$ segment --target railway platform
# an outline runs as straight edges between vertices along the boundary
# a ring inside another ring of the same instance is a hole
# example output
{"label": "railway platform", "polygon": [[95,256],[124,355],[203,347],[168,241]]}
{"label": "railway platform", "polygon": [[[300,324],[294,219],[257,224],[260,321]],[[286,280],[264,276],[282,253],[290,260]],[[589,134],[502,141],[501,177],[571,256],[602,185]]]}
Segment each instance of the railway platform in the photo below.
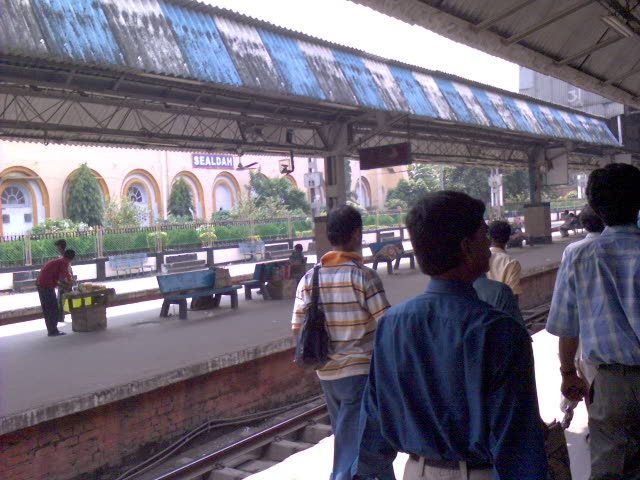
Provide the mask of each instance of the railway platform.
{"label": "railway platform", "polygon": [[[30,469],[39,468],[60,472],[57,478],[70,478],[68,461],[55,463],[56,456],[64,457],[64,448],[87,448],[82,461],[73,466],[80,473],[102,469],[118,469],[126,456],[146,453],[210,416],[225,416],[268,408],[318,392],[316,377],[291,367],[292,340],[290,333],[291,300],[265,301],[259,298],[249,301],[241,300],[239,309],[231,310],[225,298],[219,310],[189,312],[188,320],[179,320],[177,314],[165,319],[159,318],[161,299],[110,308],[108,312],[108,329],[100,332],[72,333],[69,323],[61,328],[70,334],[50,339],[45,335],[44,320],[36,320],[0,327],[0,438],[17,449],[27,444],[32,446],[28,452],[7,452],[11,455],[23,455]],[[512,250],[512,255],[521,261],[531,297],[520,299],[535,306],[550,296],[559,260],[566,244],[579,238],[572,237],[552,244]],[[398,272],[390,275],[379,268],[390,302],[396,303],[423,290],[428,280],[405,262]],[[33,439],[35,446],[24,439]]]}

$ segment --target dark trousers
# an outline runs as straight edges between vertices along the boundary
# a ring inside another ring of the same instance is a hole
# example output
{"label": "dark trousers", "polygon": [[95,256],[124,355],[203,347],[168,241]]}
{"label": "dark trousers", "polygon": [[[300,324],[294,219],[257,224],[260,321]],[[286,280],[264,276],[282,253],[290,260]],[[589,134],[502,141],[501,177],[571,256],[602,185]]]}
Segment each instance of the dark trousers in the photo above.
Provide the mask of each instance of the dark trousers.
{"label": "dark trousers", "polygon": [[53,334],[58,332],[57,324],[60,317],[58,300],[55,288],[46,288],[38,287],[38,293],[47,329],[49,334]]}
{"label": "dark trousers", "polygon": [[61,288],[59,287],[57,291],[57,295],[58,307],[59,315],[58,322],[62,323],[63,321],[64,323],[65,314],[63,306],[63,294],[66,292]]}
{"label": "dark trousers", "polygon": [[331,480],[351,480],[351,467],[357,457],[359,449],[358,431],[360,410],[362,396],[368,375],[357,375],[336,380],[321,380],[321,385],[325,396],[334,436],[334,454]]}
{"label": "dark trousers", "polygon": [[625,479],[640,479],[640,369],[636,367],[601,365],[598,369],[591,390],[591,404],[588,408],[591,458],[591,480]]}

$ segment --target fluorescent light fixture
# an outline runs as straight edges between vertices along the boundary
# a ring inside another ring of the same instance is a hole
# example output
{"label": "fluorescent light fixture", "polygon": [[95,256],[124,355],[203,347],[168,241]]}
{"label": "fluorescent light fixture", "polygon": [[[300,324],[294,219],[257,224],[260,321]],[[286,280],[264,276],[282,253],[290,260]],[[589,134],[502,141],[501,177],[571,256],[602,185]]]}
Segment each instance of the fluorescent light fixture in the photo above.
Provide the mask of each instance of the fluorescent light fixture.
{"label": "fluorescent light fixture", "polygon": [[634,31],[629,28],[626,24],[617,17],[613,16],[606,16],[602,17],[602,21],[607,25],[625,37],[631,37],[634,35]]}

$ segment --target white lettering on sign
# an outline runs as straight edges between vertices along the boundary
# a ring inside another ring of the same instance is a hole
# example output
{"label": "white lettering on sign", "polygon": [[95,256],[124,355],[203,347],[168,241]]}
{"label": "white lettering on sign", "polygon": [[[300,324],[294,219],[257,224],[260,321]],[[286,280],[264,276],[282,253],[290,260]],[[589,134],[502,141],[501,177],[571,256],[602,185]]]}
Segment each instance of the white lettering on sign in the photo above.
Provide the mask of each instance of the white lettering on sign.
{"label": "white lettering on sign", "polygon": [[208,168],[217,169],[234,168],[234,160],[232,155],[201,154],[192,154],[192,166],[195,168]]}

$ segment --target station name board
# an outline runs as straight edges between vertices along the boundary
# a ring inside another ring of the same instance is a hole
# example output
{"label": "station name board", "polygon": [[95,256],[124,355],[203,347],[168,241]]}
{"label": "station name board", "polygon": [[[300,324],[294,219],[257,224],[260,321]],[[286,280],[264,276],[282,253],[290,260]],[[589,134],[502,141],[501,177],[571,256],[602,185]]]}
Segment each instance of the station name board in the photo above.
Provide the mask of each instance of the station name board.
{"label": "station name board", "polygon": [[209,154],[192,154],[192,166],[195,168],[223,169],[230,168],[234,168],[234,159],[233,155]]}

